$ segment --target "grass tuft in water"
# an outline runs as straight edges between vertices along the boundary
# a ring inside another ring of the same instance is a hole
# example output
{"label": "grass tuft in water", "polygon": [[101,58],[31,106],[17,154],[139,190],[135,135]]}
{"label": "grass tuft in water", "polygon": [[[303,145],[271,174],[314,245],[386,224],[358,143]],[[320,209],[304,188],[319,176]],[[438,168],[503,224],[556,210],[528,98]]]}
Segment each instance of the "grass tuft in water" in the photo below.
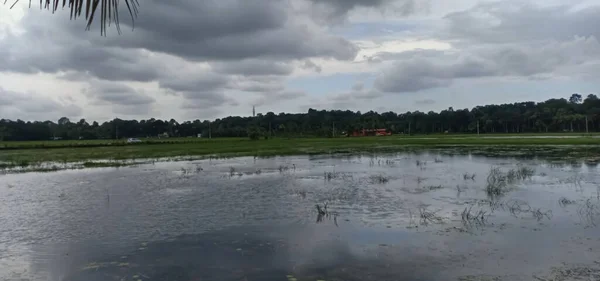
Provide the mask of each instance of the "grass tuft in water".
{"label": "grass tuft in water", "polygon": [[443,219],[442,217],[437,215],[438,214],[436,213],[440,211],[429,211],[426,207],[420,207],[419,209],[420,223],[423,225],[427,225],[431,223],[434,224],[439,224],[443,223]]}
{"label": "grass tuft in water", "polygon": [[500,169],[499,167],[492,167],[489,173],[487,178],[486,193],[491,197],[496,197],[505,194],[508,190],[507,185],[508,187],[507,176]]}
{"label": "grass tuft in water", "polygon": [[486,224],[488,216],[490,215],[485,211],[481,210],[475,211],[473,209],[473,205],[469,206],[471,207],[466,207],[461,214],[461,219],[464,226],[468,228],[484,226]]}

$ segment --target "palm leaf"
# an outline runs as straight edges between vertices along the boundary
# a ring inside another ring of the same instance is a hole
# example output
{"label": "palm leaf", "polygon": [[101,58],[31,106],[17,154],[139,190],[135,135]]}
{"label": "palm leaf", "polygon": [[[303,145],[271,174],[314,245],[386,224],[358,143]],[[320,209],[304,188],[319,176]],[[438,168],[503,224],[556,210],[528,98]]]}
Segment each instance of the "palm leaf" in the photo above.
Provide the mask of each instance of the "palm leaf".
{"label": "palm leaf", "polygon": [[[110,26],[113,22],[119,34],[121,33],[119,22],[118,9],[121,0],[40,0],[40,8],[44,8],[50,10],[54,13],[60,7],[66,7],[70,8],[70,18],[73,20],[82,17],[82,11],[85,10],[84,16],[87,22],[86,30],[89,30],[97,14],[97,11],[100,10],[100,16],[101,34],[106,36],[107,25]],[[138,0],[122,0],[125,2],[133,23],[138,13],[139,4]],[[16,0],[10,7],[12,9],[20,0]],[[29,7],[31,7],[31,0],[29,0]],[[4,3],[5,5],[8,0],[5,0]]]}

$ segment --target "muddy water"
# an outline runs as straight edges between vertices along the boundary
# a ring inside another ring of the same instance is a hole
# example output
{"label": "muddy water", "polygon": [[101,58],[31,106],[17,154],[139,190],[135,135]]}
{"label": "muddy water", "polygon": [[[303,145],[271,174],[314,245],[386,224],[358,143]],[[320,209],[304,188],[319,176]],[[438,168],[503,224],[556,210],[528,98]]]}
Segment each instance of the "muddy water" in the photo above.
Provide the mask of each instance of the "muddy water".
{"label": "muddy water", "polygon": [[[600,170],[577,160],[566,163],[535,158],[524,159],[467,155],[443,155],[431,152],[405,154],[283,157],[262,159],[248,158],[166,163],[120,168],[107,168],[0,176],[0,280],[284,280],[555,280],[557,274],[579,274],[582,280],[598,280],[600,253]],[[491,196],[486,192],[487,178],[493,166],[504,172],[526,170],[533,173],[506,183],[504,193]]]}

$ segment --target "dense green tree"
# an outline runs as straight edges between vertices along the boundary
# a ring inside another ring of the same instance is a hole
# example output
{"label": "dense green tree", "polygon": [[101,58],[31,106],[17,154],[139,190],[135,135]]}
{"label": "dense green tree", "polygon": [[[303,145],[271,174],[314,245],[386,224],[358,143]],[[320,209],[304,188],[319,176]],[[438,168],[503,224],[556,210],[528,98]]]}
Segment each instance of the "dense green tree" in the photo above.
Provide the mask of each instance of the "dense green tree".
{"label": "dense green tree", "polygon": [[508,104],[478,106],[471,109],[456,109],[451,107],[440,112],[423,112],[417,111],[398,114],[393,112],[378,113],[373,111],[363,113],[359,112],[336,110],[332,111],[309,109],[307,113],[295,114],[269,112],[251,117],[232,116],[211,121],[199,120],[180,122],[173,119],[167,120],[150,119],[141,121],[114,119],[101,124],[83,119],[74,124],[65,116],[56,122],[48,121],[27,122],[20,120],[0,119],[0,140],[44,140],[60,137],[66,139],[107,139],[137,137],[158,137],[166,134],[172,137],[196,137],[199,133],[204,137],[283,137],[324,137],[341,136],[343,132],[350,132],[363,129],[384,128],[396,134],[478,133],[515,133],[538,132],[587,132],[600,132],[600,99],[594,94],[587,95],[582,101],[582,95],[576,94],[567,99],[552,99],[542,102],[523,102]]}

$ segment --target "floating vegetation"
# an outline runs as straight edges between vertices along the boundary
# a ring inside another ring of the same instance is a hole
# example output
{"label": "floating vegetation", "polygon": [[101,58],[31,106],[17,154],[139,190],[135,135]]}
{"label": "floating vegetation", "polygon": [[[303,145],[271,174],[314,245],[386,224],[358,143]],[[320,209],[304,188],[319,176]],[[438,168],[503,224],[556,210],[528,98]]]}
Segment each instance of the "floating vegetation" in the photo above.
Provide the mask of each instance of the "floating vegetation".
{"label": "floating vegetation", "polygon": [[441,185],[432,185],[430,186],[426,186],[425,189],[428,190],[432,191],[435,190],[443,189],[444,187]]}
{"label": "floating vegetation", "polygon": [[575,204],[576,202],[577,201],[567,199],[566,197],[561,197],[558,201],[560,206],[564,208],[565,207],[568,205]]}
{"label": "floating vegetation", "polygon": [[326,181],[330,181],[335,179],[352,180],[354,177],[355,176],[351,173],[332,172],[324,172],[324,178]]}
{"label": "floating vegetation", "polygon": [[379,184],[384,184],[388,182],[389,182],[389,178],[383,175],[379,174],[380,175],[371,175],[370,178],[371,182]]}
{"label": "floating vegetation", "polygon": [[428,163],[425,161],[416,160],[415,162],[417,167],[425,168],[423,167]]}
{"label": "floating vegetation", "polygon": [[463,173],[463,178],[466,182],[466,180],[470,180],[474,181],[476,176],[476,175],[474,172],[473,174],[465,173],[464,175]]}
{"label": "floating vegetation", "polygon": [[231,178],[232,177],[235,175],[236,171],[236,169],[234,167],[230,166],[229,170],[229,174]]}

